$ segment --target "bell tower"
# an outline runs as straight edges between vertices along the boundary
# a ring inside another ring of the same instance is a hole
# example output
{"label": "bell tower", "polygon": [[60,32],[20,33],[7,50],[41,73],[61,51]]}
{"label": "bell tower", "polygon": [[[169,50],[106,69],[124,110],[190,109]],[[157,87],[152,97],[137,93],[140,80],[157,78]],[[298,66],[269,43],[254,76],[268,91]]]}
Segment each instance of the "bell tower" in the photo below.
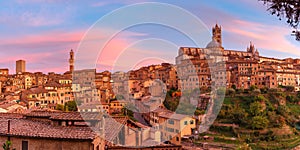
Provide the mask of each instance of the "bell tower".
{"label": "bell tower", "polygon": [[217,23],[215,26],[215,27],[212,28],[213,37],[222,47],[222,32],[221,25],[220,27]]}
{"label": "bell tower", "polygon": [[72,72],[74,71],[74,53],[72,49],[71,49],[70,53],[69,64],[69,71]]}

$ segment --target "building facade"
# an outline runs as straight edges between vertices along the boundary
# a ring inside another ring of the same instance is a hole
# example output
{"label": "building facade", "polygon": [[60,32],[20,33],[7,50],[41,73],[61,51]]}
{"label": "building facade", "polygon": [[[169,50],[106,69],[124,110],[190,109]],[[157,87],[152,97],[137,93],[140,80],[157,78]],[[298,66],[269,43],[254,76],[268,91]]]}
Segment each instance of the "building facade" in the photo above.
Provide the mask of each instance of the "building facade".
{"label": "building facade", "polygon": [[[178,79],[178,86],[180,90],[192,90],[204,86],[209,87],[213,85],[216,86],[224,85],[228,88],[234,87],[239,88],[248,89],[252,86],[256,86],[259,88],[276,88],[279,86],[294,86],[299,91],[299,78],[300,70],[299,59],[294,59],[290,58],[284,59],[268,58],[260,55],[252,41],[245,51],[237,50],[226,50],[222,45],[222,31],[221,26],[217,25],[212,28],[212,40],[205,48],[181,47],[176,58],[176,65],[179,78]],[[218,68],[213,64],[223,64]],[[215,82],[212,80],[218,81],[219,85]]]}

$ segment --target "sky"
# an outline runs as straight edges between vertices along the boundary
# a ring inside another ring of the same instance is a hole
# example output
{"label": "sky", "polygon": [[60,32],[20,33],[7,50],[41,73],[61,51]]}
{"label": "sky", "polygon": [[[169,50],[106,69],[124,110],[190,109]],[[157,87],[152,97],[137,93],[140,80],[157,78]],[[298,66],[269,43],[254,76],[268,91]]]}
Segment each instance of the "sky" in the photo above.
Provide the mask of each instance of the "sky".
{"label": "sky", "polygon": [[[134,69],[150,63],[158,63],[162,62],[175,63],[175,57],[177,56],[179,47],[190,46],[195,46],[195,43],[181,32],[169,26],[165,26],[154,24],[142,24],[133,26],[120,31],[114,31],[116,26],[121,23],[129,23],[133,20],[128,16],[122,16],[117,20],[111,20],[111,22],[106,22],[106,27],[94,31],[91,37],[95,37],[94,41],[96,42],[106,35],[107,31],[118,32],[106,45],[104,53],[90,53],[89,49],[94,49],[90,45],[83,50],[80,45],[91,29],[97,25],[102,18],[121,8],[130,5],[145,2],[159,2],[173,5],[181,8],[189,12],[203,22],[209,32],[213,26],[217,23],[222,26],[222,32],[223,46],[225,49],[240,50],[245,51],[250,42],[254,43],[261,55],[269,57],[280,58],[300,58],[300,44],[290,35],[292,30],[285,22],[280,20],[266,11],[267,8],[262,3],[255,0],[191,0],[187,1],[173,0],[156,1],[138,0],[92,0],[88,1],[78,0],[12,0],[10,1],[0,1],[0,68],[9,68],[11,73],[15,73],[15,61],[21,59],[26,60],[26,67],[28,72],[53,72],[62,73],[68,70],[69,51],[73,48],[77,59],[85,53],[93,55],[98,58],[94,63],[99,71],[110,70],[123,70]],[[174,14],[167,14],[162,13],[159,17],[169,16],[170,22],[182,24],[186,27],[192,26],[190,22],[184,22],[184,18]],[[155,8],[135,12],[142,17],[149,13],[158,12]],[[197,28],[191,27],[189,31],[197,31]],[[200,47],[206,46],[203,42]],[[199,34],[199,37],[204,36]]]}

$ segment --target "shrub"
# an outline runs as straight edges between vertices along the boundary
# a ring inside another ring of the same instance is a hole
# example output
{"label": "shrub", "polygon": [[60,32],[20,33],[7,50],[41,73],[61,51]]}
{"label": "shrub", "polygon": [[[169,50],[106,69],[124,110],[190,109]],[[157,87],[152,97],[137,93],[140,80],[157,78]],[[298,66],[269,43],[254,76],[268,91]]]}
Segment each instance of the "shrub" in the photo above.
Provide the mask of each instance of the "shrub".
{"label": "shrub", "polygon": [[236,91],[234,90],[236,89],[230,88],[228,90],[227,88],[226,95],[228,95],[232,97],[234,96]]}
{"label": "shrub", "polygon": [[284,89],[288,92],[294,92],[295,88],[294,86],[285,86]]}

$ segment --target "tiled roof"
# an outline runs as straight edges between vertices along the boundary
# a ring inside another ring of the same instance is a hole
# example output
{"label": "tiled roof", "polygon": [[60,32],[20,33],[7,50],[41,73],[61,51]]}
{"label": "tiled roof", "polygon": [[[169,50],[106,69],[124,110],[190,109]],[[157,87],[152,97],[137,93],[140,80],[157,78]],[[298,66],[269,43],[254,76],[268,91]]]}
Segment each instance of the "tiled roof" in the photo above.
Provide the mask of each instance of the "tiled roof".
{"label": "tiled roof", "polygon": [[46,83],[45,87],[60,87],[62,86],[58,83],[54,81]]}
{"label": "tiled roof", "polygon": [[41,87],[37,87],[39,88],[31,88],[31,89],[26,91],[25,93],[32,94],[46,93],[47,93],[49,92],[45,89]]}
{"label": "tiled roof", "polygon": [[162,112],[157,115],[160,117],[171,119],[180,120],[186,117],[190,117],[187,115],[180,114],[174,113],[166,112]]}
{"label": "tiled roof", "polygon": [[26,114],[25,116],[30,117],[43,117],[48,118],[52,120],[64,120],[75,121],[92,120],[99,120],[103,117],[102,116],[99,112],[64,112],[52,111],[54,112],[48,111],[33,111],[31,112]]}
{"label": "tiled roof", "polygon": [[97,135],[88,127],[71,127],[53,126],[43,123],[19,118],[17,119],[0,118],[0,134],[3,135],[7,135],[8,133],[8,120],[10,120],[10,135],[13,136],[20,136],[29,137],[44,138],[65,139],[75,139],[86,140],[93,139]]}
{"label": "tiled roof", "polygon": [[60,112],[52,111],[48,111],[38,110],[34,110],[36,111],[32,111],[24,115],[27,117],[45,117],[50,118],[51,116],[57,114],[55,113],[59,113]]}
{"label": "tiled roof", "polygon": [[161,112],[170,112],[171,113],[173,111],[167,110],[168,109],[157,107],[159,108],[154,109],[152,112],[160,113]]}
{"label": "tiled roof", "polygon": [[88,120],[100,120],[102,119],[102,115],[98,112],[80,112],[82,113],[76,112],[71,112],[67,113],[58,113],[54,115],[51,116],[50,119],[55,120],[73,120],[77,121]]}
{"label": "tiled roof", "polygon": [[105,132],[104,130],[105,135],[105,139],[108,141],[112,141],[118,136],[118,132],[119,133],[126,122],[127,120],[127,118],[123,117],[118,117],[110,118],[112,117],[108,117],[104,119],[104,124]]}
{"label": "tiled roof", "polygon": [[109,102],[114,103],[128,103],[128,101],[124,100],[112,100]]}
{"label": "tiled roof", "polygon": [[15,113],[0,113],[0,118],[23,118],[23,114]]}
{"label": "tiled roof", "polygon": [[[5,104],[0,104],[0,108],[2,108],[6,109],[10,107],[15,105],[22,106],[22,105],[15,103],[3,103]],[[23,107],[24,107],[24,106],[23,105]]]}

